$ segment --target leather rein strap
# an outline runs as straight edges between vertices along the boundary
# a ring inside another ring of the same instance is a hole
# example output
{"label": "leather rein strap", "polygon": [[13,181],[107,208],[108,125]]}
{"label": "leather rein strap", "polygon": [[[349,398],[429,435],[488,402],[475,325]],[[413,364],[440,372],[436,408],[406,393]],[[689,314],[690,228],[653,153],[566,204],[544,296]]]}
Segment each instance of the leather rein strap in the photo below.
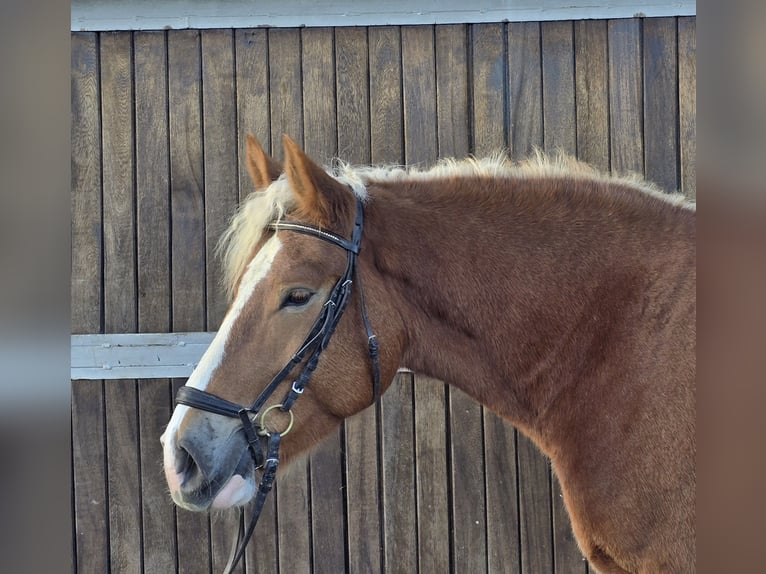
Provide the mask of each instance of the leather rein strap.
{"label": "leather rein strap", "polygon": [[[184,385],[177,392],[176,403],[221,415],[240,419],[256,469],[262,469],[262,476],[255,498],[252,517],[241,543],[239,536],[234,542],[224,574],[230,574],[243,555],[246,545],[252,535],[268,494],[272,488],[278,465],[280,440],[291,429],[293,418],[290,409],[303,392],[317,366],[321,354],[327,346],[348,303],[354,281],[358,284],[362,316],[368,339],[368,349],[373,369],[373,404],[378,400],[380,393],[380,375],[377,339],[373,331],[367,314],[357,261],[361,246],[363,227],[363,204],[357,197],[357,210],[351,241],[312,225],[286,221],[271,222],[267,227],[272,230],[286,230],[309,235],[336,245],[346,250],[348,257],[346,270],[336,283],[316,320],[304,341],[288,363],[280,370],[249,407],[244,407],[202,390]],[[265,427],[263,418],[274,407],[290,414],[290,426],[281,433],[271,433]],[[261,409],[285,379],[302,363],[302,368],[281,403],[268,408],[261,413]],[[241,509],[239,534],[241,535],[245,512]],[[268,437],[266,453],[263,452],[263,437]]]}

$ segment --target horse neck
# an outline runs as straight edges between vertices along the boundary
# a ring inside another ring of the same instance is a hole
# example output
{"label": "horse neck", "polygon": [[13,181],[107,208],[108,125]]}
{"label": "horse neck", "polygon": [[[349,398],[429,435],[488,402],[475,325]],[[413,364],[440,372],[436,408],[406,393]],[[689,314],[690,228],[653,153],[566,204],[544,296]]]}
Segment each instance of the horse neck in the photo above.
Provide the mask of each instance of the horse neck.
{"label": "horse neck", "polygon": [[[404,346],[401,366],[452,384],[534,436],[541,416],[556,399],[561,390],[593,362],[605,359],[610,339],[619,336],[632,307],[646,299],[647,286],[661,274],[688,262],[689,221],[677,223],[669,211],[655,215],[635,190],[615,190],[631,200],[619,203],[593,188],[602,184],[539,180],[475,179],[430,182],[388,183],[371,187],[363,252],[369,272],[379,284],[378,292],[389,299],[390,313],[400,313]],[[662,234],[688,247],[680,250],[660,240]],[[663,242],[662,251],[651,247]]]}

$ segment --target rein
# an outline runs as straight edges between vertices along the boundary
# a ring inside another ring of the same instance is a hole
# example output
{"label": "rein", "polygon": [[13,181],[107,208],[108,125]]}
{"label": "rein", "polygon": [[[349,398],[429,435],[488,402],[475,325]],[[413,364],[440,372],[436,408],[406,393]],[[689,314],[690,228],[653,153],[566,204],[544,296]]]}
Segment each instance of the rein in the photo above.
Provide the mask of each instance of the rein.
{"label": "rein", "polygon": [[[346,270],[336,283],[316,320],[304,341],[288,363],[279,371],[248,408],[221,398],[208,392],[184,385],[177,392],[176,403],[225,416],[240,419],[256,470],[262,469],[262,475],[255,498],[252,517],[241,543],[239,535],[234,542],[224,574],[230,574],[243,555],[246,546],[252,535],[268,495],[272,488],[279,462],[279,449],[281,438],[291,430],[294,420],[291,409],[304,390],[317,366],[321,354],[327,346],[348,303],[354,281],[358,283],[362,316],[368,339],[368,350],[373,368],[373,404],[378,400],[380,392],[380,375],[377,339],[373,331],[367,314],[357,261],[360,250],[363,230],[363,204],[357,197],[357,210],[351,241],[314,226],[297,222],[277,221],[269,223],[267,228],[273,230],[287,230],[312,236],[336,245],[346,250],[348,257]],[[288,427],[280,433],[267,431],[264,419],[272,409],[278,409],[291,415]],[[264,405],[284,380],[301,364],[304,364],[281,403],[270,406],[261,412]],[[240,510],[240,536],[244,522],[244,510]],[[267,437],[266,453],[263,452],[262,437]]]}

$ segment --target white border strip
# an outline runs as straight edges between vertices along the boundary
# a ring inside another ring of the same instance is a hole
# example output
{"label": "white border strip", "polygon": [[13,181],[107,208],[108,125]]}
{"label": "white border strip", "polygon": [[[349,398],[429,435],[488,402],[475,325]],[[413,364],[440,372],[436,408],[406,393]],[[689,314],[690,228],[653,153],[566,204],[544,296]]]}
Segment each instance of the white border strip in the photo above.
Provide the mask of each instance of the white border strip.
{"label": "white border strip", "polygon": [[682,16],[696,15],[696,0],[678,0],[674,2],[614,0],[610,1],[586,0],[478,0],[470,3],[465,0],[446,0],[440,3],[438,10],[433,9],[434,3],[409,0],[372,0],[365,2],[346,0],[311,2],[299,0],[209,0],[204,2],[163,0],[71,0],[71,31],[88,31],[285,27],[358,26],[471,23],[513,21],[537,21]]}
{"label": "white border strip", "polygon": [[91,334],[71,336],[71,380],[86,379],[183,378],[189,377],[215,336],[215,332],[193,332],[195,333],[123,334]]}

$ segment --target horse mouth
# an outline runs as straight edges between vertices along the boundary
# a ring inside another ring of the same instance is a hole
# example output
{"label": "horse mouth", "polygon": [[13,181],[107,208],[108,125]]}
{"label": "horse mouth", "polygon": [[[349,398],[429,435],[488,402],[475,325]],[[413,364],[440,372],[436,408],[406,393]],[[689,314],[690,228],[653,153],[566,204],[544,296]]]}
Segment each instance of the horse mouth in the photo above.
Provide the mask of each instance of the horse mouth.
{"label": "horse mouth", "polygon": [[246,504],[255,494],[254,467],[249,450],[245,448],[233,469],[224,469],[219,473],[207,476],[191,458],[185,463],[182,474],[183,478],[178,489],[171,492],[172,499],[179,506],[185,509],[198,512],[210,509],[222,509]]}

